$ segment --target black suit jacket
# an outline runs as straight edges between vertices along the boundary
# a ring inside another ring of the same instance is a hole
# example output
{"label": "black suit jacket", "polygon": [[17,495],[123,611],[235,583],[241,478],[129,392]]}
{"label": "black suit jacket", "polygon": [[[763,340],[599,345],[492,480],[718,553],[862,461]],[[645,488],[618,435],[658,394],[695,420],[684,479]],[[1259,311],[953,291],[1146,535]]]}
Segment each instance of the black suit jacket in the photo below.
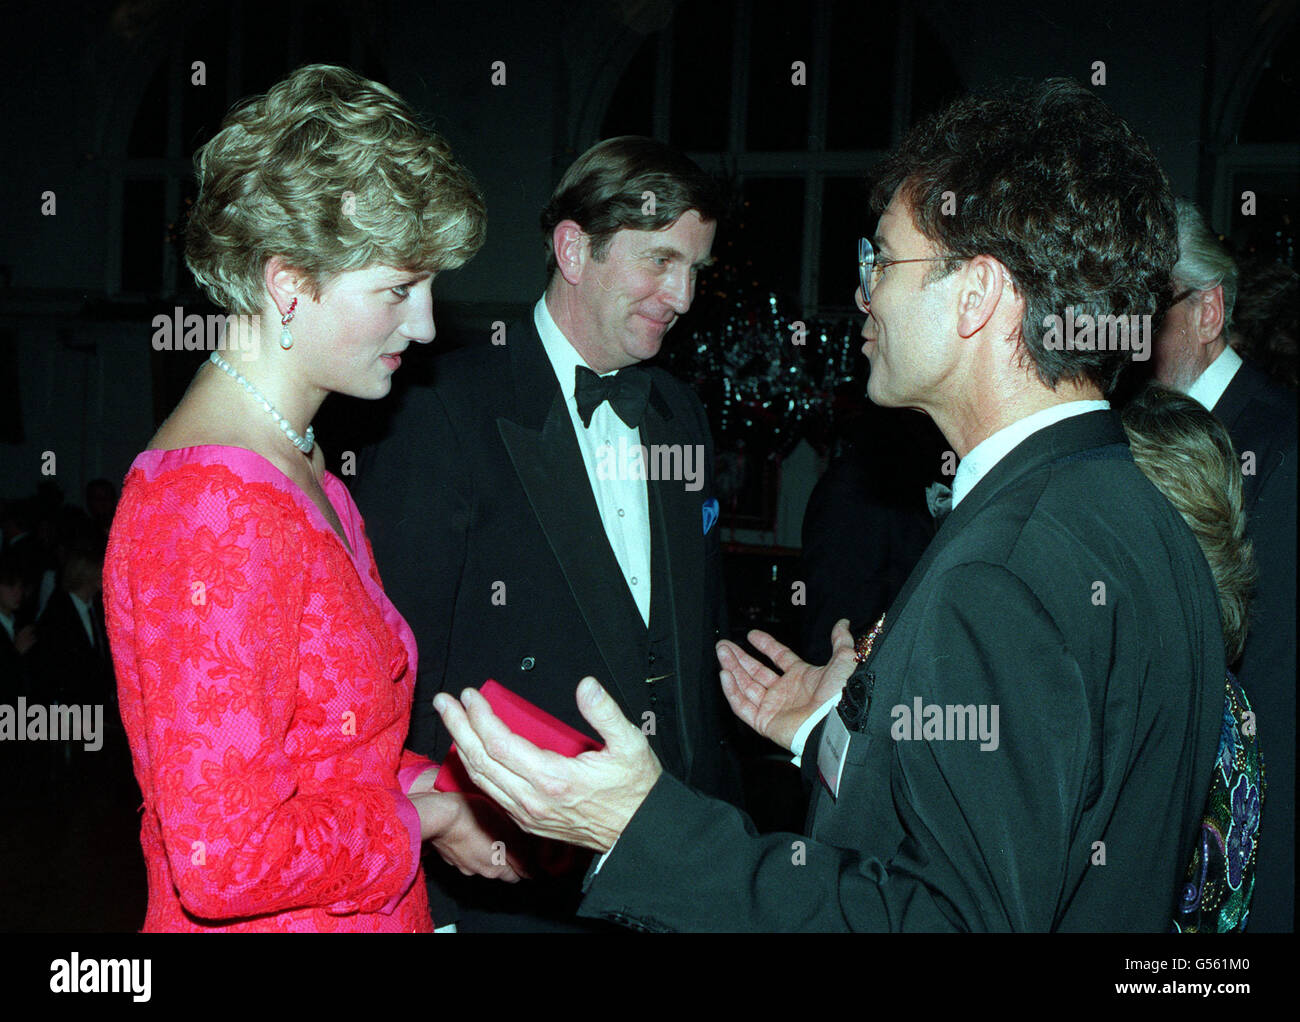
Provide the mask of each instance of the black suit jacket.
{"label": "black suit jacket", "polygon": [[[20,695],[28,695],[30,689],[29,656],[19,653],[7,630],[0,626],[0,701],[10,702]],[[30,622],[21,607],[15,617],[14,626],[15,636]]]}
{"label": "black suit jacket", "polygon": [[1267,789],[1262,810],[1256,881],[1248,927],[1251,932],[1288,932],[1294,930],[1296,691],[1296,570],[1297,398],[1248,363],[1243,363],[1212,410],[1226,426],[1240,455],[1253,454],[1254,472],[1242,476],[1248,530],[1260,572],[1239,677],[1256,713],[1260,749],[1264,760]]}
{"label": "black suit jacket", "polygon": [[[1105,410],[1065,419],[1030,436],[989,471],[946,520],[886,617],[886,630],[855,676],[875,687],[861,730],[851,734],[838,801],[818,782],[807,839],[790,833],[757,836],[741,813],[692,792],[673,778],[661,778],[590,885],[581,913],[652,929],[797,930],[1166,930],[1211,780],[1223,707],[1224,657],[1214,584],[1196,541],[1178,514],[1134,465],[1118,417]],[[897,709],[922,705],[999,707],[999,743],[987,752],[972,740],[895,740]],[[815,729],[804,752],[805,768],[815,763],[825,723]]]}
{"label": "black suit jacket", "polygon": [[[441,761],[451,741],[430,703],[439,690],[454,693],[492,678],[584,733],[593,734],[576,707],[575,689],[582,676],[594,675],[629,714],[639,704],[649,671],[633,635],[645,627],[606,536],[560,387],[531,320],[508,331],[505,345],[474,345],[437,359],[435,386],[408,391],[387,439],[359,463],[357,493],[386,589],[413,629],[419,647],[419,671],[408,747]],[[652,577],[652,589],[671,599],[681,761],[664,764],[693,786],[728,799],[740,800],[740,781],[729,739],[733,725],[718,683],[714,644],[724,629],[719,527],[705,531],[704,503],[712,497],[712,441],[702,406],[689,389],[662,370],[648,367],[654,386],[641,430],[641,444],[703,445],[703,488],[689,491],[683,481],[649,481],[651,544],[666,544],[668,577]],[[573,878],[571,898],[528,908],[541,880],[511,887],[492,881],[464,883],[445,871],[462,903],[474,896],[496,909],[534,909],[572,918],[582,871]]]}
{"label": "black suit jacket", "polygon": [[29,667],[33,680],[34,696],[43,702],[57,702],[74,704],[112,702],[115,684],[105,636],[101,604],[97,599],[92,601],[90,613],[98,644],[93,646],[68,591],[56,587],[37,621],[37,641],[29,656]]}

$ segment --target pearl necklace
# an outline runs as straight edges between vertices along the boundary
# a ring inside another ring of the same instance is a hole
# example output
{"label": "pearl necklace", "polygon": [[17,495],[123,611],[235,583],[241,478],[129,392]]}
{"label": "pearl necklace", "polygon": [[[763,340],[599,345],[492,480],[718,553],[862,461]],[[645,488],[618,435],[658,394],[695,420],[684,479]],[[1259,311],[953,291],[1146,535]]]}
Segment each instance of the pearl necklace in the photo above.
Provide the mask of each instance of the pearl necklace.
{"label": "pearl necklace", "polygon": [[314,431],[311,425],[308,426],[305,437],[301,436],[294,431],[287,419],[283,418],[255,386],[221,357],[217,351],[212,351],[209,361],[241,384],[248,393],[259,401],[292,443],[305,454],[310,454],[314,446]]}

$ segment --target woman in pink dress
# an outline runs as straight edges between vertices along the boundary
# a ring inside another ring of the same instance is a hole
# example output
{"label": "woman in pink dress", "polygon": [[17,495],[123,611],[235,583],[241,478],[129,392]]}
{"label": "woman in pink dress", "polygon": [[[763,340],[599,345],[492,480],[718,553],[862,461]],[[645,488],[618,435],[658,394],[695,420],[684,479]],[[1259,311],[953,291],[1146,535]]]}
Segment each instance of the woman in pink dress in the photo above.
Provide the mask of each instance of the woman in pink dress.
{"label": "woman in pink dress", "polygon": [[341,68],[313,64],[236,108],[195,160],[201,190],[188,224],[186,262],[209,297],[236,317],[175,410],[129,470],[111,532],[105,567],[105,604],[121,709],[144,802],[141,835],[150,887],[145,930],[432,930],[419,856],[425,839],[462,871],[515,880],[518,876],[464,797],[434,792],[435,764],[403,749],[417,664],[414,636],[383,590],[359,512],[341,481],[327,471],[309,423],[329,392],[374,399],[387,395],[405,347],[434,339],[430,289],[435,272],[465,263],[482,244],[485,216],[480,194],[445,144],[390,90]]}

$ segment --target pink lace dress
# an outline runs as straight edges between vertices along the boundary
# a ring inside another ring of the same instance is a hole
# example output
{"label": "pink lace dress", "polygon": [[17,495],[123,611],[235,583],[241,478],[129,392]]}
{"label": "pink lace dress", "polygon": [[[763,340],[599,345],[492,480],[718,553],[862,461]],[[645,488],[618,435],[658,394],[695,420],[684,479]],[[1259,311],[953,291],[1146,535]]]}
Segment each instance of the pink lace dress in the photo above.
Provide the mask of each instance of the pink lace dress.
{"label": "pink lace dress", "polygon": [[359,511],[341,481],[327,473],[322,483],[351,547],[351,553],[306,494],[262,456],[241,448],[204,446],[139,454],[126,477],[104,564],[104,598],[121,710],[144,802],[141,838],[148,874],[147,930],[427,931],[433,929],[419,864],[420,832],[416,809],[404,793],[431,762],[404,750],[417,661],[414,636],[382,589]]}

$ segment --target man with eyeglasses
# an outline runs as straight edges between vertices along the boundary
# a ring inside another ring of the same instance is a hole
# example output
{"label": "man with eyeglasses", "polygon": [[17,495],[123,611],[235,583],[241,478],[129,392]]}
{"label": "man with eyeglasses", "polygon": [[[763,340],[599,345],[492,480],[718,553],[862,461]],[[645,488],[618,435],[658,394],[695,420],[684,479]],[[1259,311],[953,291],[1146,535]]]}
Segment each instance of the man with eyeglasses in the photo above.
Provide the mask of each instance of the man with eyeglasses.
{"label": "man with eyeglasses", "polygon": [[962,458],[953,486],[953,509],[882,621],[855,642],[841,625],[829,664],[812,668],[768,635],[750,633],[773,669],[728,642],[718,643],[724,691],[740,719],[796,754],[815,787],[807,835],[757,833],[741,812],[697,794],[659,769],[649,749],[593,680],[579,685],[578,705],[607,742],[603,751],[564,761],[508,733],[475,692],[437,703],[474,777],[524,828],[605,852],[589,874],[581,913],[649,930],[1167,930],[1208,789],[1222,719],[1224,655],[1213,579],[1190,530],[1133,462],[1121,424],[1106,401],[1128,352],[1046,343],[1052,316],[1154,315],[1167,291],[1177,246],[1173,198],[1150,147],[1088,90],[1059,78],[987,98],[967,97],[917,128],[877,171],[876,208],[885,207],[873,239],[860,251],[862,328],[872,401],[926,411]]}
{"label": "man with eyeglasses", "polygon": [[1153,372],[1159,383],[1195,398],[1225,424],[1242,461],[1244,507],[1259,574],[1244,653],[1236,671],[1256,714],[1260,747],[1267,769],[1268,793],[1261,811],[1257,874],[1248,929],[1252,932],[1290,932],[1294,930],[1296,687],[1296,557],[1297,413],[1296,398],[1240,357],[1228,343],[1238,286],[1237,264],[1190,201],[1178,199],[1179,259],[1173,270],[1174,302],[1155,338]]}

